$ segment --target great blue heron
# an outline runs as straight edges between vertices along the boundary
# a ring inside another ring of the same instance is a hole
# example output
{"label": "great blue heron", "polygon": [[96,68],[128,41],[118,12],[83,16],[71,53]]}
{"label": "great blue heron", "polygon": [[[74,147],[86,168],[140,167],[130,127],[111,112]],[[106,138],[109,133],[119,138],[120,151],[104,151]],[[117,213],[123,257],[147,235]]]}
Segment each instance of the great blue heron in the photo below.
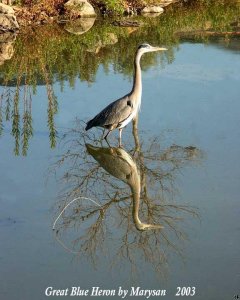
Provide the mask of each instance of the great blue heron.
{"label": "great blue heron", "polygon": [[104,138],[107,140],[107,137],[111,131],[117,128],[119,129],[119,145],[121,145],[121,136],[122,130],[136,115],[141,105],[142,87],[141,71],[140,62],[141,57],[144,53],[156,51],[160,51],[167,50],[166,48],[158,47],[154,47],[146,43],[139,46],[136,52],[134,62],[134,66],[135,70],[134,75],[133,86],[131,92],[119,99],[115,101],[110,104],[105,108],[91,120],[87,122],[86,131],[94,127],[102,127],[108,131]]}

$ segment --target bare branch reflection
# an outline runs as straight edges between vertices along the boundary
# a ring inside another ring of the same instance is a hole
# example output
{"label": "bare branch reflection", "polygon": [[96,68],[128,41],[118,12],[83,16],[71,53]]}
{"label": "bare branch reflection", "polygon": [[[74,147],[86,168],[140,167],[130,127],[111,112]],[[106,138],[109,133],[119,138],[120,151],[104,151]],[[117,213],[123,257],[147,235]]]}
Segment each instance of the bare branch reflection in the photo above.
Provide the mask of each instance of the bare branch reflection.
{"label": "bare branch reflection", "polygon": [[157,273],[165,274],[168,256],[173,251],[182,257],[183,253],[182,248],[186,235],[182,229],[185,219],[198,216],[197,209],[190,206],[176,203],[177,190],[175,182],[177,176],[186,165],[201,162],[202,154],[200,150],[192,146],[186,147],[175,145],[162,149],[157,138],[153,138],[146,142],[141,140],[138,135],[136,119],[133,124],[134,145],[129,144],[128,149],[103,146],[93,133],[89,135],[84,130],[84,125],[79,120],[76,127],[65,134],[63,140],[64,154],[60,156],[54,167],[54,171],[62,172],[60,176],[63,188],[60,194],[60,199],[58,207],[58,215],[70,200],[77,197],[89,197],[100,204],[96,205],[92,202],[81,198],[63,212],[56,227],[56,235],[70,251],[87,257],[95,266],[101,254],[107,257],[112,267],[121,265],[123,260],[127,260],[131,269],[135,274],[142,267],[138,265],[139,259],[146,261],[153,267]]}

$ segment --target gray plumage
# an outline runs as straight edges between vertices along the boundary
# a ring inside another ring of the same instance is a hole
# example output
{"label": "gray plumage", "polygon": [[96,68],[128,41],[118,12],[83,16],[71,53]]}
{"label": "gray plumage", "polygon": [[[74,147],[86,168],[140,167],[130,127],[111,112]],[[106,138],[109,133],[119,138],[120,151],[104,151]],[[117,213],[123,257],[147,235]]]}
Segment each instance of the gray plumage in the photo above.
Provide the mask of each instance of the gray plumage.
{"label": "gray plumage", "polygon": [[127,95],[111,103],[91,120],[87,123],[86,130],[88,130],[92,128],[93,127],[97,127],[97,126],[112,130],[116,128],[119,128],[125,119],[126,120],[131,114],[133,109],[133,105],[129,95]]}
{"label": "gray plumage", "polygon": [[136,116],[141,104],[142,88],[141,70],[140,63],[141,56],[145,53],[148,52],[167,50],[166,48],[154,47],[147,44],[142,44],[137,49],[134,61],[134,68],[135,70],[134,75],[133,86],[131,92],[119,99],[111,103],[98,114],[94,118],[87,122],[86,131],[94,127],[101,127],[108,130],[107,135],[103,138],[107,139],[107,137],[111,131],[117,128],[119,129],[119,143],[121,146],[121,132],[124,127]]}

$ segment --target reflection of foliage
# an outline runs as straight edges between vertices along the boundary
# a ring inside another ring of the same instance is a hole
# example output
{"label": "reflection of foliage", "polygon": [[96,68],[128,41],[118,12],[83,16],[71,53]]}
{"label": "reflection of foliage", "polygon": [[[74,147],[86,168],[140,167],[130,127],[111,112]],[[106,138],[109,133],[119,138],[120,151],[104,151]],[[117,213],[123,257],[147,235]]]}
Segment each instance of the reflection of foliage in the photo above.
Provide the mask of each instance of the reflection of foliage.
{"label": "reflection of foliage", "polygon": [[[3,83],[5,87],[1,95],[1,114],[5,107],[5,117],[6,121],[10,121],[12,118],[12,134],[15,139],[15,146],[14,153],[19,156],[20,136],[22,136],[22,154],[27,155],[29,140],[33,135],[32,118],[31,108],[32,104],[32,95],[36,92],[37,78],[37,74],[34,74],[34,69],[31,70],[34,64],[30,67],[29,63],[29,57],[19,56],[16,65],[18,64],[18,73],[10,72],[4,78]],[[57,99],[54,93],[51,81],[49,78],[49,72],[41,59],[39,66],[41,66],[42,74],[46,86],[48,102],[48,118],[49,134],[51,143],[51,147],[55,147],[56,141],[56,131],[54,123],[54,116],[57,112],[58,102],[57,104]],[[19,105],[23,106],[22,125],[22,129],[20,124],[21,120]],[[16,79],[15,87],[11,87],[13,78],[7,77],[11,75]],[[13,113],[10,115],[11,108]],[[3,118],[2,114],[0,118]]]}
{"label": "reflection of foliage", "polygon": [[148,199],[148,197],[152,198],[151,192],[148,191],[148,187],[155,191],[156,190],[161,191],[161,194],[156,197],[161,199],[166,196],[172,198],[174,197],[175,187],[174,189],[176,176],[184,166],[193,161],[197,162],[202,156],[200,151],[195,147],[190,146],[184,147],[174,144],[170,146],[166,149],[162,149],[159,142],[158,138],[151,140],[148,144],[146,149],[144,144],[141,145],[138,138],[137,121],[136,119],[133,123],[133,134],[135,139],[136,151],[135,157],[137,161],[141,176],[142,187],[143,191],[143,199]]}
{"label": "reflection of foliage", "polygon": [[43,63],[42,62],[42,67],[46,85],[48,100],[48,118],[49,136],[50,140],[51,148],[54,148],[56,145],[56,135],[57,133],[54,122],[54,115],[57,113],[58,109],[58,104],[56,94],[55,96],[54,91],[49,79],[48,73]]}
{"label": "reflection of foliage", "polygon": [[19,109],[19,90],[17,87],[16,93],[15,93],[13,101],[14,101],[13,107],[12,118],[12,134],[15,138],[15,147],[14,151],[17,156],[19,153],[19,143],[20,131],[19,124],[20,120]]}
{"label": "reflection of foliage", "polygon": [[[49,134],[52,148],[56,143],[56,130],[54,122],[54,118],[57,112],[57,100],[54,90],[54,82],[59,82],[62,90],[67,81],[70,87],[74,87],[77,78],[92,83],[101,64],[107,73],[113,65],[114,72],[122,73],[130,79],[133,71],[132,63],[137,45],[145,41],[154,44],[167,45],[168,51],[161,55],[149,54],[142,59],[141,66],[145,69],[159,62],[162,66],[168,63],[172,63],[174,59],[174,53],[177,48],[181,35],[178,33],[196,30],[203,30],[210,28],[214,31],[226,31],[231,30],[230,22],[237,20],[239,13],[239,6],[235,6],[232,1],[226,5],[221,1],[190,1],[190,4],[180,5],[177,10],[170,6],[165,13],[158,18],[149,18],[146,23],[145,17],[138,17],[146,24],[136,30],[113,26],[109,21],[97,21],[92,29],[80,36],[67,33],[61,26],[56,25],[28,28],[17,37],[15,44],[14,54],[11,60],[7,60],[0,67],[0,84],[5,87],[1,95],[0,134],[3,132],[4,116],[7,122],[12,118],[12,133],[15,138],[15,154],[19,153],[20,136],[24,137],[22,153],[26,156],[29,140],[33,134],[31,108],[22,118],[24,127],[20,129],[21,118],[18,106],[22,107],[25,97],[27,97],[28,106],[31,107],[31,97],[37,92],[37,85],[45,85],[47,89]],[[198,35],[197,40],[206,40],[205,36]]]}
{"label": "reflection of foliage", "polygon": [[[88,135],[84,132],[82,124],[78,123],[77,127],[64,135],[66,151],[59,159],[54,167],[54,171],[61,167],[64,172],[62,179],[63,190],[60,195],[62,199],[58,204],[58,209],[62,209],[71,198],[86,196],[92,199],[98,199],[100,207],[85,200],[79,201],[68,209],[62,216],[61,222],[58,222],[56,234],[58,239],[73,240],[70,251],[89,258],[95,264],[100,253],[109,247],[107,243],[111,243],[110,261],[112,266],[121,264],[122,259],[128,259],[133,272],[138,270],[137,262],[140,257],[147,262],[159,273],[164,272],[167,263],[168,253],[170,249],[182,256],[180,243],[187,237],[179,225],[188,215],[197,216],[196,209],[186,205],[176,203],[173,196],[176,192],[174,181],[184,166],[189,162],[198,161],[202,154],[196,147],[183,147],[174,145],[165,149],[159,147],[159,140],[155,139],[140,144],[136,127],[134,128],[135,146],[129,145],[128,153],[135,156],[134,160],[140,172],[141,182],[139,213],[140,218],[146,220],[147,223],[155,224],[160,223],[164,225],[164,230],[158,230],[138,231],[133,221],[133,201],[136,190],[136,181],[131,182],[132,170],[123,182],[108,173],[85,152],[85,141],[90,139],[94,143],[98,143],[94,135]],[[130,190],[126,188],[125,182],[130,186]],[[114,148],[108,152],[114,154]],[[103,150],[108,148],[98,148]]]}
{"label": "reflection of foliage", "polygon": [[28,146],[29,142],[29,138],[33,136],[32,117],[31,113],[31,109],[32,99],[31,98],[30,87],[26,85],[24,87],[24,104],[23,121],[23,125],[22,134],[23,138],[22,147],[22,153],[25,157],[27,154]]}
{"label": "reflection of foliage", "polygon": [[53,96],[48,103],[49,103],[48,110],[48,118],[49,136],[50,140],[51,148],[54,148],[56,145],[56,137],[57,131],[55,127],[54,120],[54,114],[58,113],[57,112],[57,99],[55,95],[53,95]]}
{"label": "reflection of foliage", "polygon": [[[144,41],[155,44],[167,44],[168,46],[178,44],[179,40],[175,33],[180,31],[197,30],[210,28],[215,31],[227,31],[231,29],[230,23],[235,20],[239,13],[239,7],[230,3],[226,6],[220,1],[211,1],[211,4],[204,4],[196,0],[192,5],[180,7],[176,9],[170,7],[160,18],[154,19],[149,18],[145,26],[139,28],[130,35],[131,30],[113,26],[107,21],[98,21],[91,30],[80,37],[66,33],[62,28],[56,25],[42,27],[38,27],[37,30],[28,28],[25,33],[18,37],[15,46],[15,54],[11,61],[5,63],[1,70],[5,75],[5,84],[16,78],[16,74],[20,72],[24,73],[28,78],[28,83],[34,86],[38,83],[44,82],[45,76],[43,72],[42,64],[46,65],[52,83],[56,79],[63,84],[67,79],[72,87],[76,77],[90,82],[94,80],[96,72],[101,62],[107,70],[112,63],[116,66],[117,70],[123,72],[127,75],[132,74],[132,60],[136,49],[136,45]],[[146,67],[154,63],[153,55],[145,58],[142,63]],[[173,60],[174,55],[171,48],[171,51],[166,52],[168,63]],[[112,48],[112,35],[116,36],[119,42]],[[96,56],[95,50],[100,48],[101,50]],[[24,68],[18,69],[22,62]],[[122,55],[125,50],[126,54]],[[145,18],[141,17],[145,22]]]}
{"label": "reflection of foliage", "polygon": [[0,135],[2,134],[3,126],[3,119],[5,115],[5,121],[10,121],[12,118],[12,129],[11,133],[15,139],[15,144],[14,151],[15,155],[19,155],[20,151],[20,139],[22,136],[22,155],[27,155],[28,146],[29,144],[29,140],[33,135],[32,119],[31,106],[32,101],[31,94],[29,86],[25,85],[23,91],[23,112],[21,117],[20,113],[19,102],[21,91],[21,87],[13,89],[9,87],[5,87],[2,93],[0,103]]}

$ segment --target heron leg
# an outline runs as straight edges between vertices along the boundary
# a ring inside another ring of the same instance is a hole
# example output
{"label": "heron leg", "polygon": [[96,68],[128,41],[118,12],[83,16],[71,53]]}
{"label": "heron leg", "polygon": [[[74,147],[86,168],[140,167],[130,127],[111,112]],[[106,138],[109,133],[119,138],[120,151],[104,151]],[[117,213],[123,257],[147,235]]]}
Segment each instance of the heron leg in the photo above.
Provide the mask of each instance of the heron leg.
{"label": "heron leg", "polygon": [[105,129],[104,127],[103,132],[101,139],[104,139],[105,137]]}
{"label": "heron leg", "polygon": [[109,145],[107,138],[108,136],[111,132],[111,131],[110,129],[105,136],[104,137],[104,138]]}
{"label": "heron leg", "polygon": [[121,141],[122,133],[123,128],[119,128],[119,147],[123,146],[122,145]]}

